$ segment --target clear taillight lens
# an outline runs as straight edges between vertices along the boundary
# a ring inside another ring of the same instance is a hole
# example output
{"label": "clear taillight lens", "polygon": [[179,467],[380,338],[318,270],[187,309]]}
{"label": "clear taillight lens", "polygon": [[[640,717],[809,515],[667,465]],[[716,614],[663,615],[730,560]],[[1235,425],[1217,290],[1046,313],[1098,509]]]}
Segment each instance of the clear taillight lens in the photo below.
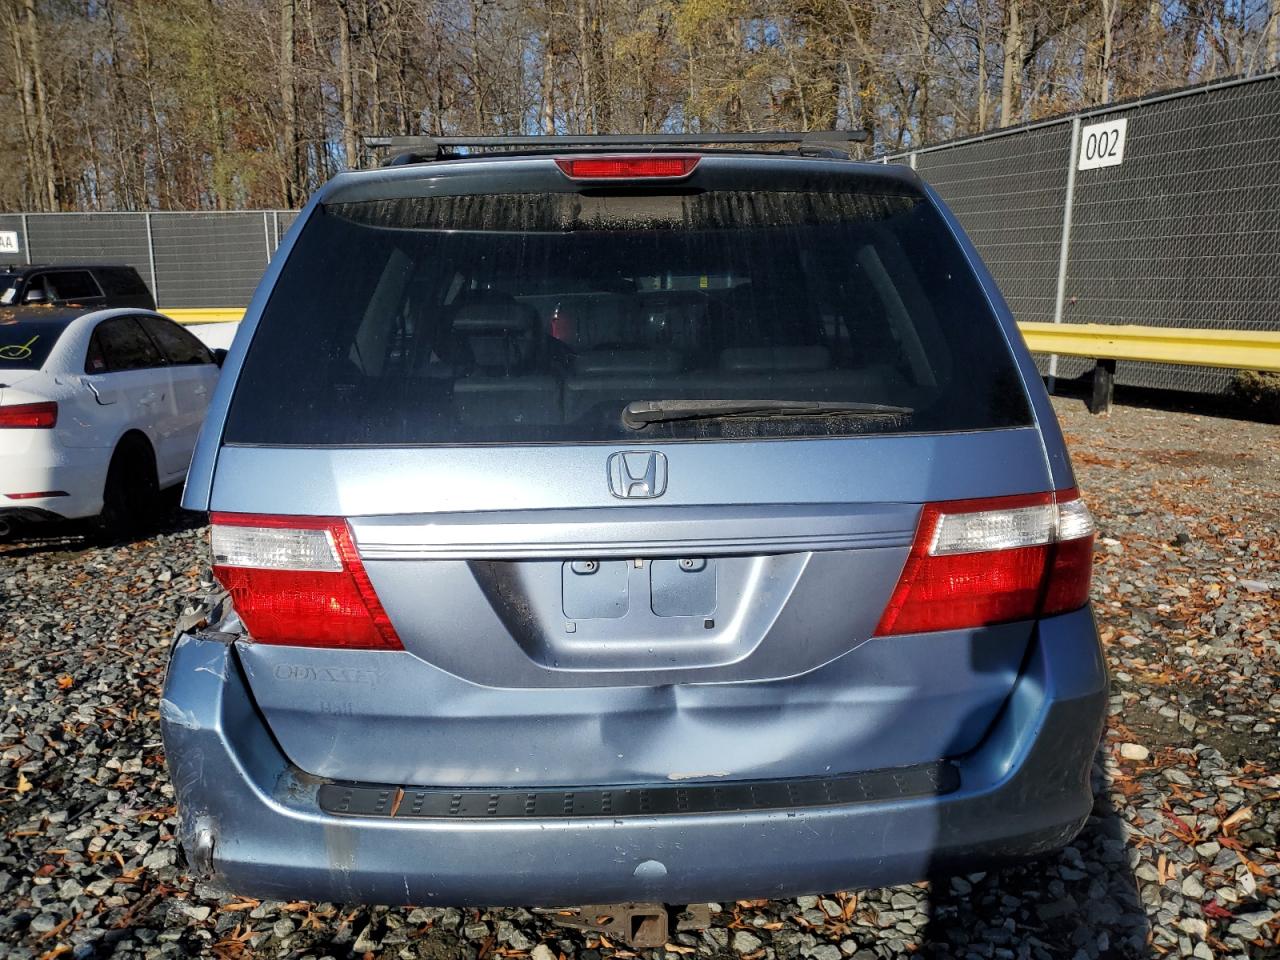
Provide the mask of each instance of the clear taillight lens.
{"label": "clear taillight lens", "polygon": [[211,531],[211,545],[214,565],[253,568],[321,572],[338,572],[344,568],[330,529],[295,529],[279,527],[258,527],[226,524],[215,523]]}
{"label": "clear taillight lens", "polygon": [[258,642],[302,646],[394,650],[403,647],[368,578],[344,519],[323,517],[282,517],[241,514],[214,513],[211,517],[211,542],[215,577],[226,588],[251,637]]}
{"label": "clear taillight lens", "polygon": [[924,507],[907,562],[876,630],[876,636],[968,628],[1048,616],[1077,609],[1087,603],[1091,575],[1094,526],[1088,510],[1074,489],[1059,492],[929,504]]}

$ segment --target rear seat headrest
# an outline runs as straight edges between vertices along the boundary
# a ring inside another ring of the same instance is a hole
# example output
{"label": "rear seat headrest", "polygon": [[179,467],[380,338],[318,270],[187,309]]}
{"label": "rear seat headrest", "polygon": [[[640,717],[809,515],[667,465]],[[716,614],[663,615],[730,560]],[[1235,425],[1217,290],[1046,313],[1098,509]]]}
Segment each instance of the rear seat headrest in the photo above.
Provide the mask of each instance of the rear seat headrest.
{"label": "rear seat headrest", "polygon": [[721,352],[719,364],[722,371],[737,373],[800,372],[815,372],[830,369],[830,354],[827,348],[821,345],[792,347],[728,348]]}
{"label": "rear seat headrest", "polygon": [[574,357],[572,365],[574,374],[580,376],[640,375],[657,374],[662,375],[679,373],[683,365],[683,356],[679,351],[658,349],[624,350],[606,350],[587,351]]}
{"label": "rear seat headrest", "polygon": [[533,309],[512,299],[484,299],[464,302],[456,307],[452,323],[453,331],[466,334],[527,333],[533,331],[537,324],[537,314]]}

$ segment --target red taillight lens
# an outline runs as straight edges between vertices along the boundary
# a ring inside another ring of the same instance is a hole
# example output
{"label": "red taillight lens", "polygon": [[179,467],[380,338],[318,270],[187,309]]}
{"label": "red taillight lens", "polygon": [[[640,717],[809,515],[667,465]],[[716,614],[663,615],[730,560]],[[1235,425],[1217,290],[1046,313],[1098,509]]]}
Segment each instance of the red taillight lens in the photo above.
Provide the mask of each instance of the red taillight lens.
{"label": "red taillight lens", "polygon": [[285,517],[216,513],[211,515],[211,539],[215,577],[230,593],[232,602],[252,638],[261,643],[319,647],[394,650],[404,649],[368,578],[344,519],[323,517]]}
{"label": "red taillight lens", "polygon": [[928,504],[923,510],[912,547],[898,583],[875,632],[879,636],[968,628],[1041,617],[1075,610],[1087,603],[1091,575],[1094,529],[1091,517],[1074,489],[1052,493]]}
{"label": "red taillight lens", "polygon": [[1094,537],[1092,533],[1086,537],[1060,542],[1054,545],[1052,565],[1048,574],[1048,582],[1041,611],[1042,616],[1068,612],[1080,608],[1088,602],[1091,582]]}
{"label": "red taillight lens", "polygon": [[0,406],[0,428],[52,428],[57,424],[58,406],[56,402],[41,402]]}
{"label": "red taillight lens", "polygon": [[696,155],[677,155],[673,156],[612,156],[569,158],[558,158],[555,162],[566,175],[574,179],[668,179],[685,177],[693,171],[701,158]]}

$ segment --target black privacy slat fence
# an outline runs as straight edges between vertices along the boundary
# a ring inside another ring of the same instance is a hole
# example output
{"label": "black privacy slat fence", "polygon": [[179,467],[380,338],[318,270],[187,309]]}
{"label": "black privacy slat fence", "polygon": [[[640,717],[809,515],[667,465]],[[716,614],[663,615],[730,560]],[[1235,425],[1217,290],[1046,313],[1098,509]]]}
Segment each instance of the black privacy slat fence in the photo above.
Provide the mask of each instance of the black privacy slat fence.
{"label": "black privacy slat fence", "polygon": [[[11,263],[121,263],[134,266],[151,288],[161,308],[242,307],[247,304],[265,268],[297,213],[289,210],[221,212],[81,213],[0,214],[0,266]],[[5,244],[7,232],[16,242],[17,251]]]}
{"label": "black privacy slat fence", "polygon": [[[1166,327],[1280,331],[1280,74],[1201,86],[976,137],[885,156],[882,161],[910,163],[945,199],[974,240],[1020,322],[1131,324]],[[1116,380],[1125,385],[1221,393],[1231,383],[1231,370],[1120,361]],[[1071,378],[1093,367],[1092,359],[1039,357],[1042,372]],[[1123,145],[1114,143],[1118,123],[1124,124]]]}

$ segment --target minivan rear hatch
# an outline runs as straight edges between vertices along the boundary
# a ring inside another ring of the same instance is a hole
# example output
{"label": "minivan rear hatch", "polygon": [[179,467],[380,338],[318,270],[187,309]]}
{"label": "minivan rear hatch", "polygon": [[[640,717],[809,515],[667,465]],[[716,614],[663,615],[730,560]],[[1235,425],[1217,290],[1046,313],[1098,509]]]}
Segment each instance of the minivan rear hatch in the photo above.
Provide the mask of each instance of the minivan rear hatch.
{"label": "minivan rear hatch", "polygon": [[[462,162],[345,178],[315,204],[293,243],[243,358],[225,422],[211,497],[222,575],[255,638],[238,648],[253,694],[283,749],[306,772],[335,779],[445,785],[617,784],[681,778],[793,777],[921,764],[967,751],[976,743],[1013,685],[1035,618],[876,637],[928,503],[1045,493],[1052,489],[1042,445],[1008,339],[963,252],[934,204],[910,176],[836,161],[705,156],[677,179],[575,180],[549,158]],[[252,572],[273,549],[310,551],[315,546],[376,629],[354,648],[333,625],[334,594],[317,607],[295,582]]]}

